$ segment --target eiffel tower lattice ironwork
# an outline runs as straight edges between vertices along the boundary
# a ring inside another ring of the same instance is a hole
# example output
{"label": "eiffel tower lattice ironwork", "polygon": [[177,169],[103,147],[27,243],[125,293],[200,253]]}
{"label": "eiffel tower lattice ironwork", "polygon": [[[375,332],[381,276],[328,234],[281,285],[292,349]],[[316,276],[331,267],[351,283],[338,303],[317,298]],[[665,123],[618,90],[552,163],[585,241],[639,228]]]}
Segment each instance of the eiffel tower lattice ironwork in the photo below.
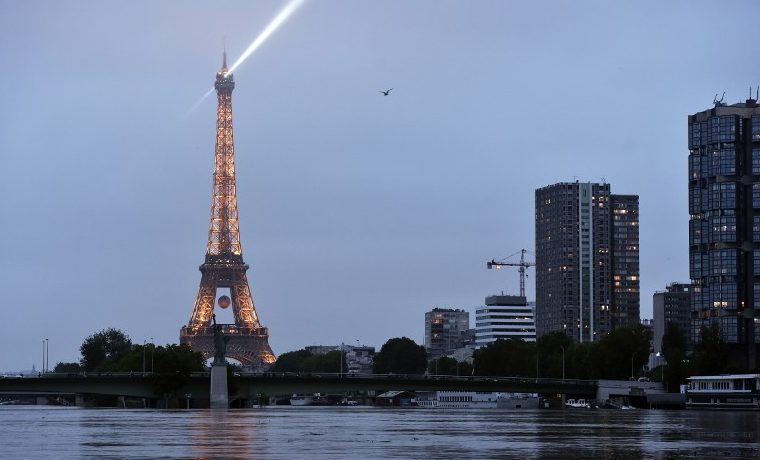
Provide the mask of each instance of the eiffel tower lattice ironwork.
{"label": "eiffel tower lattice ironwork", "polygon": [[230,296],[219,297],[219,306],[225,308],[231,304],[235,323],[220,325],[222,333],[229,338],[226,355],[246,365],[257,367],[273,363],[275,357],[268,343],[268,330],[260,324],[253,301],[246,274],[249,266],[243,262],[239,231],[236,192],[231,96],[235,85],[233,75],[227,72],[225,52],[222,68],[217,72],[215,84],[218,100],[211,216],[205,260],[199,268],[202,275],[199,289],[189,323],[180,329],[180,343],[190,345],[194,350],[202,352],[206,359],[214,356],[214,327],[212,321],[217,288],[229,288]]}

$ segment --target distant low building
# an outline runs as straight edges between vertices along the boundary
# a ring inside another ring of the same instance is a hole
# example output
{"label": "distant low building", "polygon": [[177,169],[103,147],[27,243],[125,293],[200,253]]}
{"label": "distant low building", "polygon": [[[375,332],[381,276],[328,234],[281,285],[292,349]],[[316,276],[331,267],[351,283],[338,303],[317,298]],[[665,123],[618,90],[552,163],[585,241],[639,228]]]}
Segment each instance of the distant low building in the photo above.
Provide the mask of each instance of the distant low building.
{"label": "distant low building", "polygon": [[655,353],[662,352],[662,340],[666,327],[669,322],[675,323],[679,327],[690,349],[691,345],[691,283],[674,283],[668,285],[665,291],[659,291],[653,294],[653,348]]}
{"label": "distant low building", "polygon": [[357,345],[344,345],[318,345],[304,347],[307,351],[313,354],[324,354],[335,351],[343,351],[346,364],[345,372],[349,374],[373,374],[373,364],[375,352],[375,348],[371,346]]}
{"label": "distant low building", "polygon": [[476,308],[476,326],[475,341],[478,348],[500,339],[519,339],[530,342],[536,342],[535,311],[535,305],[529,305],[525,297],[521,296],[499,295],[494,295],[485,298],[486,306]]}
{"label": "distant low building", "polygon": [[425,341],[424,345],[429,359],[437,359],[446,355],[451,351],[463,347],[469,339],[468,333],[469,327],[469,312],[461,309],[451,309],[436,308],[425,313]]}

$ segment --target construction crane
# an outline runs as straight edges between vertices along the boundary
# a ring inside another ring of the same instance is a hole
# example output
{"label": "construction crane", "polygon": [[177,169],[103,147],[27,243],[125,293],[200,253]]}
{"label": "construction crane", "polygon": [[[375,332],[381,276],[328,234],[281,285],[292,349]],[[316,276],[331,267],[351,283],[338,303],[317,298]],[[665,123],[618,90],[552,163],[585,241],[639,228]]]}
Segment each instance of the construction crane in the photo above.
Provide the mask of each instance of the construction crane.
{"label": "construction crane", "polygon": [[[487,263],[487,269],[499,269],[506,266],[515,266],[519,267],[520,287],[520,296],[525,297],[525,286],[526,268],[533,266],[535,266],[535,262],[526,262],[525,259],[526,249],[521,249],[521,251],[513,254],[497,262],[493,259]],[[506,260],[520,253],[520,262],[503,262]]]}

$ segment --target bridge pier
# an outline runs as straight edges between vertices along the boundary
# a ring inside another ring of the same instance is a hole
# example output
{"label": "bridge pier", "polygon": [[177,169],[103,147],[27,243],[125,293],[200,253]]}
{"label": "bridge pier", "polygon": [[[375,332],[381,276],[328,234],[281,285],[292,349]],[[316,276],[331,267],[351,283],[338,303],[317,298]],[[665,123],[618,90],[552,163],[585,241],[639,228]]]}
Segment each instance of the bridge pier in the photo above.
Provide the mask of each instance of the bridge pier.
{"label": "bridge pier", "polygon": [[210,379],[210,405],[211,409],[229,409],[229,402],[227,380],[227,368],[225,364],[219,365],[212,365]]}

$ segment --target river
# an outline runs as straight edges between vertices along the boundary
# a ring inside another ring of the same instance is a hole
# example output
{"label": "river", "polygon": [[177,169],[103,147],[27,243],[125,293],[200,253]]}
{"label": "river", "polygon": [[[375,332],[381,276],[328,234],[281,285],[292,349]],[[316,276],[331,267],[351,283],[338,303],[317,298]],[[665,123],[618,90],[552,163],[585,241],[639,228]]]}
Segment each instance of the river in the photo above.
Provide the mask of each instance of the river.
{"label": "river", "polygon": [[591,458],[615,459],[736,458],[760,459],[760,413],[642,410],[525,410],[521,411],[485,410],[399,409],[364,407],[271,407],[259,409],[221,411],[199,410],[92,409],[43,406],[0,406],[0,458],[50,458],[177,459],[181,458],[262,459],[322,458],[327,459],[397,458],[479,458],[520,459],[561,458],[572,460]]}

